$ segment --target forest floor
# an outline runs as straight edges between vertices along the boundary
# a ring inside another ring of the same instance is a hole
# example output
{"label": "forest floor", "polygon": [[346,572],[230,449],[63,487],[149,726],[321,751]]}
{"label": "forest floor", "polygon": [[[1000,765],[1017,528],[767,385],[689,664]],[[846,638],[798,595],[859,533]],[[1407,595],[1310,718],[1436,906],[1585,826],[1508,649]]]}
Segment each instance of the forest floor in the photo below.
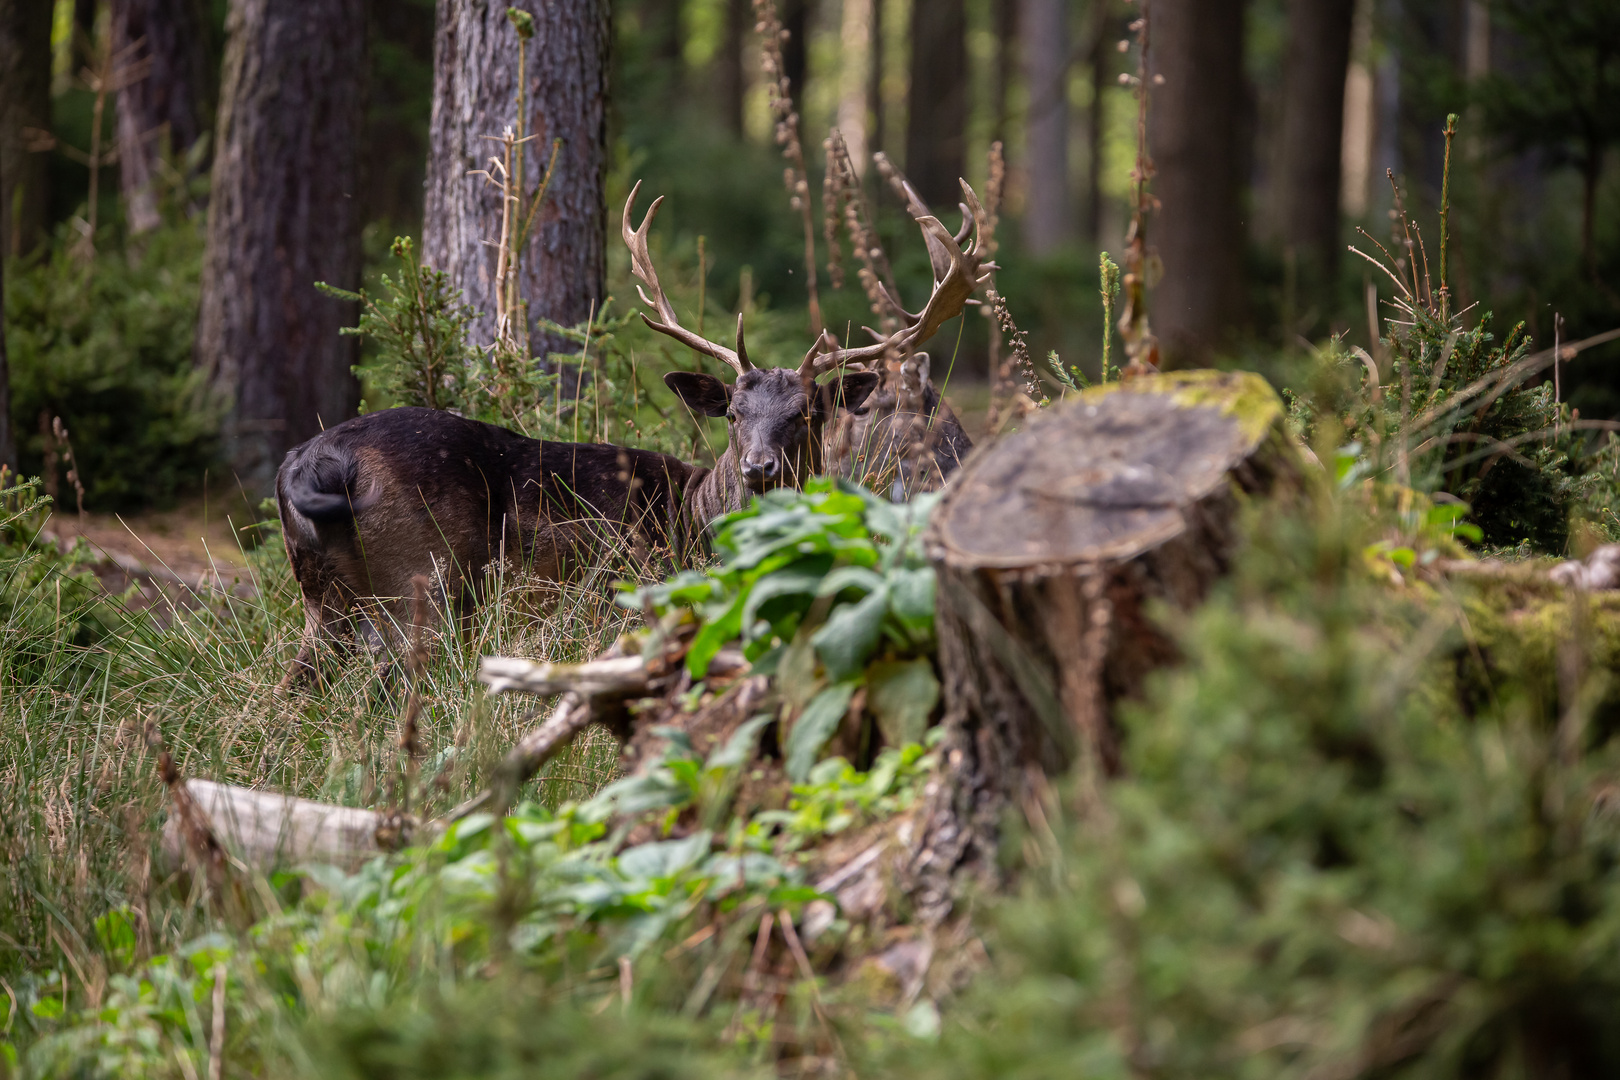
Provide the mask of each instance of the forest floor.
{"label": "forest floor", "polygon": [[81,537],[99,560],[90,567],[110,593],[122,593],[132,582],[142,585],[140,596],[131,598],[131,607],[146,607],[162,593],[186,602],[198,591],[228,590],[240,596],[250,596],[256,588],[242,551],[249,534],[239,531],[234,520],[220,512],[219,504],[197,497],[167,509],[145,509],[129,514],[101,512],[54,512],[44,521],[43,529],[65,547]]}

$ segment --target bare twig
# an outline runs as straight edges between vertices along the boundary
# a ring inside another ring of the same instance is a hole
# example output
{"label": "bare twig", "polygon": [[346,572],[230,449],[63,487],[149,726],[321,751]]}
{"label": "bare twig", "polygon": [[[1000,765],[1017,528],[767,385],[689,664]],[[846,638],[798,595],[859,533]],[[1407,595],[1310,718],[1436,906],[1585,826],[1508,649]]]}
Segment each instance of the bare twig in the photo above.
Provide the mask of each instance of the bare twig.
{"label": "bare twig", "polygon": [[1457,130],[1458,113],[1447,114],[1444,132],[1445,146],[1440,213],[1440,268],[1441,290],[1441,316],[1443,320],[1449,318],[1449,287],[1448,264],[1449,224],[1449,183],[1451,168],[1451,156],[1453,140]]}
{"label": "bare twig", "polygon": [[1147,123],[1150,74],[1150,0],[1141,0],[1140,16],[1130,24],[1138,37],[1138,72],[1136,76],[1121,74],[1121,82],[1135,86],[1138,104],[1136,129],[1137,139],[1136,163],[1131,175],[1134,188],[1132,216],[1126,239],[1123,282],[1125,302],[1118,326],[1129,359],[1123,375],[1128,378],[1157,371],[1160,363],[1158,342],[1150,327],[1146,295],[1156,256],[1147,241],[1147,217],[1158,201],[1148,191],[1148,183],[1155,171],[1147,146]]}

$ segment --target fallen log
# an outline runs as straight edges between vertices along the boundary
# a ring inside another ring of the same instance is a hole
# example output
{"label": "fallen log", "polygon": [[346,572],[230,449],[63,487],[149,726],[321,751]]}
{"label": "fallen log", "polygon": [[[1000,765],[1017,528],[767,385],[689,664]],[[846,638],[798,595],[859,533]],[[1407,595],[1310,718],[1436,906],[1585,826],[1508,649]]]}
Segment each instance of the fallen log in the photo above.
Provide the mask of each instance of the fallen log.
{"label": "fallen log", "polygon": [[933,514],[926,541],[938,577],[937,616],[949,765],[938,787],[917,861],[918,873],[935,881],[913,900],[945,906],[953,870],[961,861],[993,854],[995,820],[1028,769],[1054,775],[1079,760],[1097,776],[1120,769],[1119,737],[1113,714],[1117,701],[1138,694],[1148,673],[1175,658],[1175,645],[1150,614],[1155,607],[1189,611],[1226,569],[1238,536],[1237,514],[1246,497],[1293,485],[1302,474],[1299,456],[1283,425],[1284,406],[1261,376],[1200,371],[1151,376],[1094,388],[1050,410],[964,464]]}
{"label": "fallen log", "polygon": [[[234,865],[266,869],[276,866],[315,862],[353,867],[384,849],[379,843],[379,833],[385,841],[395,816],[376,811],[332,805],[286,795],[197,779],[182,780],[194,806]],[[161,833],[161,853],[170,869],[181,869],[188,862],[188,843],[181,814],[171,813]]]}
{"label": "fallen log", "polygon": [[[502,805],[593,721],[619,711],[625,698],[647,691],[649,680],[643,657],[617,655],[613,648],[608,655],[578,665],[553,665],[512,658],[485,657],[479,675],[492,692],[562,693],[545,720],[522,737],[497,768],[492,786],[467,800],[442,818],[421,823],[397,813],[331,805],[278,793],[198,779],[182,781],[193,809],[227,852],[234,866],[264,872],[276,867],[315,862],[352,867],[384,851],[393,850],[419,832],[435,832],[481,809]],[[162,830],[161,854],[170,871],[187,865],[190,847],[182,813],[171,813]]]}

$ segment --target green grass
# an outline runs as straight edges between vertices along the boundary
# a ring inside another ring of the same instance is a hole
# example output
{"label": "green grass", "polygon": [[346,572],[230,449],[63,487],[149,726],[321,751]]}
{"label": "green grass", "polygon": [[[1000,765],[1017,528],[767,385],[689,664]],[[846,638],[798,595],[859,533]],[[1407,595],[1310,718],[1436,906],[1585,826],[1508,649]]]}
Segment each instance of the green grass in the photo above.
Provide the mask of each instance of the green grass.
{"label": "green grass", "polygon": [[[192,609],[159,604],[132,615],[93,588],[75,561],[25,543],[38,521],[37,513],[13,522],[0,562],[5,621],[0,627],[0,803],[10,808],[0,824],[0,977],[15,995],[44,970],[67,975],[70,1006],[96,981],[89,968],[107,961],[96,938],[95,919],[122,906],[132,911],[141,954],[162,953],[216,925],[210,915],[190,904],[154,860],[165,795],[149,733],[173,754],[182,775],[260,787],[356,806],[385,806],[399,765],[396,742],[402,687],[382,681],[364,655],[329,664],[330,683],[317,691],[283,700],[275,692],[303,621],[295,586],[278,540],[244,552],[257,594],[249,600],[218,594]],[[479,656],[493,652],[562,661],[582,659],[611,641],[626,624],[627,614],[612,605],[609,567],[561,589],[497,577],[468,634],[432,634],[420,729],[422,773],[414,809],[431,816],[480,789],[486,772],[530,723],[532,706],[488,700],[474,677]],[[557,760],[524,794],[551,806],[589,794],[615,774],[616,747],[606,734],[594,734]]]}

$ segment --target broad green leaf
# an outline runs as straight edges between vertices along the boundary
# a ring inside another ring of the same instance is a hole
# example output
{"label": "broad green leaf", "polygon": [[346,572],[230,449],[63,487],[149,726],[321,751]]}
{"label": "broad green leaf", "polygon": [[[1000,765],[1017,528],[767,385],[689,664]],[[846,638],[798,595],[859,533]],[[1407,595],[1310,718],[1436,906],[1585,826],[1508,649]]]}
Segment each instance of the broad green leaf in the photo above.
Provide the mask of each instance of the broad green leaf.
{"label": "broad green leaf", "polygon": [[686,658],[687,669],[693,679],[698,680],[705,677],[710,663],[723,646],[740,635],[742,622],[742,612],[747,595],[739,593],[732,601],[724,613],[704,624],[694,639]]}
{"label": "broad green leaf", "polygon": [[879,642],[889,602],[888,589],[884,587],[876,590],[856,604],[837,607],[827,622],[812,635],[812,641],[826,669],[829,679],[836,681],[844,679],[860,670]]}
{"label": "broad green leaf", "polygon": [[710,852],[711,834],[706,830],[701,830],[682,840],[646,843],[624,851],[615,862],[619,873],[629,879],[653,880],[672,877],[696,863]]}
{"label": "broad green leaf", "polygon": [[909,631],[926,637],[932,635],[936,603],[935,599],[936,579],[932,568],[925,567],[916,569],[901,569],[893,571],[888,575],[890,606],[895,616]]}
{"label": "broad green leaf", "polygon": [[815,698],[793,724],[786,749],[786,772],[793,782],[804,782],[820,753],[843,718],[856,688],[855,681],[845,681],[827,688]]}
{"label": "broad green leaf", "polygon": [[656,770],[644,775],[627,777],[608,785],[579,809],[580,816],[588,821],[602,821],[615,814],[632,815],[646,811],[684,805],[691,797],[691,787],[677,782],[664,770]]}
{"label": "broad green leaf", "polygon": [[760,607],[769,601],[779,597],[797,595],[813,597],[824,579],[824,568],[812,569],[801,569],[796,566],[791,566],[772,573],[759,579],[750,587],[740,622],[744,632],[750,631],[755,624]]}
{"label": "broad green leaf", "polygon": [[748,886],[758,887],[772,884],[789,878],[789,871],[776,859],[766,854],[757,852],[746,852],[741,855],[722,853],[711,856],[703,866],[702,873],[716,882],[715,895],[723,895],[728,886],[734,887],[739,881]]}
{"label": "broad green leaf", "polygon": [[875,571],[863,566],[841,566],[828,573],[818,584],[816,596],[835,596],[845,588],[857,588],[868,594],[882,587],[884,582],[883,577]]}
{"label": "broad green leaf", "polygon": [[736,729],[723,747],[712,753],[704,766],[705,772],[741,768],[752,758],[763,728],[775,718],[769,714],[761,714],[751,718]]}
{"label": "broad green leaf", "polygon": [[894,748],[920,741],[940,695],[940,686],[929,658],[918,658],[910,661],[878,661],[868,665],[866,707],[872,712],[887,744]]}
{"label": "broad green leaf", "polygon": [[825,681],[818,676],[816,652],[810,638],[802,634],[795,637],[785,648],[778,665],[777,687],[789,709],[795,712],[801,710],[821,691]]}

